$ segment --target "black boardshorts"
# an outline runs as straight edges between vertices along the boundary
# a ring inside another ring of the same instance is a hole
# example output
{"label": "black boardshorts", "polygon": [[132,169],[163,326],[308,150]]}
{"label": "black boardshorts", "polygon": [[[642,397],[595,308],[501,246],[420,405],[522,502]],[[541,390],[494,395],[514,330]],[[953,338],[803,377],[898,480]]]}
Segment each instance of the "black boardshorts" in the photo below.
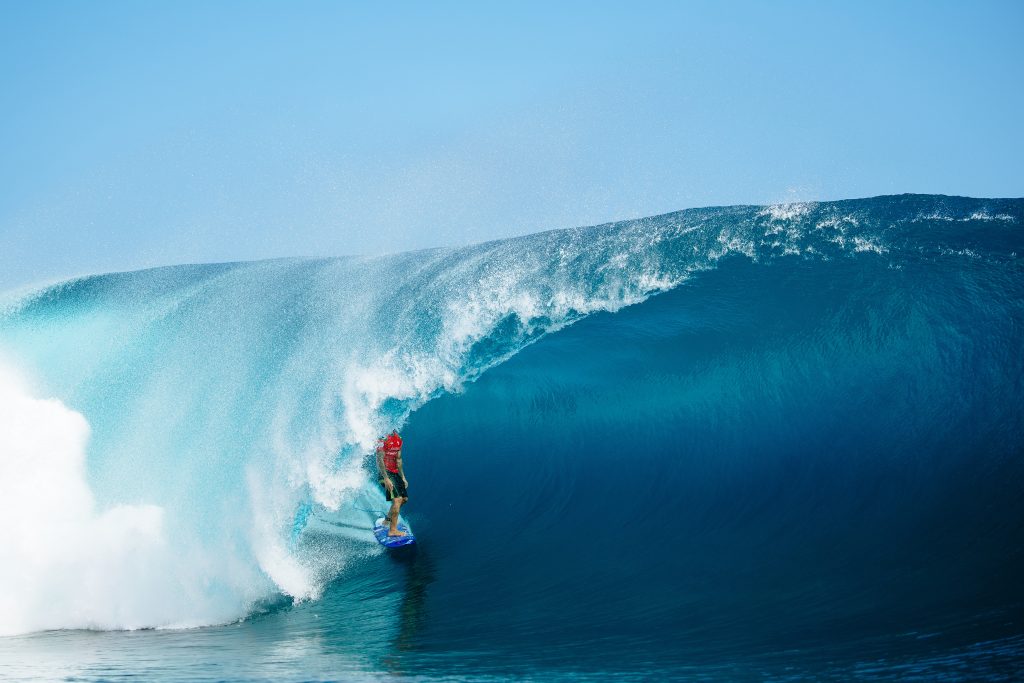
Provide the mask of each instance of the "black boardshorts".
{"label": "black boardshorts", "polygon": [[[396,497],[408,498],[408,493],[401,474],[399,473],[387,472],[387,475],[393,483],[393,489]],[[390,502],[393,498],[382,480],[381,484],[385,491],[386,499]]]}

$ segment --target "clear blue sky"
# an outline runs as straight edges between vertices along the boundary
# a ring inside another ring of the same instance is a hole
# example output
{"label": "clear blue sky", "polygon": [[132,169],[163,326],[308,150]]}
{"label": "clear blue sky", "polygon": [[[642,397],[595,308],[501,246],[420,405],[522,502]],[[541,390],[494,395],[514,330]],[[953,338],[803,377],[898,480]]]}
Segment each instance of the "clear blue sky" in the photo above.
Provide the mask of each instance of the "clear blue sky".
{"label": "clear blue sky", "polygon": [[707,205],[843,198],[902,192],[1024,196],[1024,2],[607,3],[265,2],[2,2],[0,9],[0,289],[71,275],[188,262],[385,252],[453,244]]}

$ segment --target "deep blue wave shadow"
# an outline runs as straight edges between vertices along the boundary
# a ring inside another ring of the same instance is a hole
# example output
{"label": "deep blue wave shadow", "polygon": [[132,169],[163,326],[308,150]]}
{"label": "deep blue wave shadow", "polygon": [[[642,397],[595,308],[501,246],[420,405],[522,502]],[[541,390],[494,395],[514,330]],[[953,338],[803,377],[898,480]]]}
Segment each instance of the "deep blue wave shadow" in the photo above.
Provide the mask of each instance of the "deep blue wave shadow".
{"label": "deep blue wave shadow", "polygon": [[523,351],[457,395],[435,400],[414,414],[406,430],[413,524],[437,564],[425,602],[433,617],[414,639],[420,651],[455,649],[485,653],[490,666],[528,650],[533,664],[636,669],[649,660],[665,666],[799,650],[862,657],[903,648],[907,656],[1019,633],[1024,602],[1022,545],[1021,376],[1021,284],[979,272],[950,281],[944,265],[923,259],[892,270],[884,257],[826,264],[793,259],[766,267],[736,258],[673,292],[618,313],[596,315]]}

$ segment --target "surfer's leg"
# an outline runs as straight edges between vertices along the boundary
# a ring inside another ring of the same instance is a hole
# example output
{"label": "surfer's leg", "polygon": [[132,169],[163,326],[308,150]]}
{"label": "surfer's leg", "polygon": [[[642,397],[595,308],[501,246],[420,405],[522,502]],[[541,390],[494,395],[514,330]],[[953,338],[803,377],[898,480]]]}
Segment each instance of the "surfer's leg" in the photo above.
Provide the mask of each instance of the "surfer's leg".
{"label": "surfer's leg", "polygon": [[390,528],[393,532],[397,526],[398,514],[400,507],[400,498],[395,497],[392,502],[389,512],[386,519],[389,523]]}
{"label": "surfer's leg", "polygon": [[397,496],[395,496],[392,501],[392,505],[387,518],[389,522],[389,529],[388,536],[404,536],[405,533],[397,530],[397,526],[399,517],[399,512],[404,498]]}

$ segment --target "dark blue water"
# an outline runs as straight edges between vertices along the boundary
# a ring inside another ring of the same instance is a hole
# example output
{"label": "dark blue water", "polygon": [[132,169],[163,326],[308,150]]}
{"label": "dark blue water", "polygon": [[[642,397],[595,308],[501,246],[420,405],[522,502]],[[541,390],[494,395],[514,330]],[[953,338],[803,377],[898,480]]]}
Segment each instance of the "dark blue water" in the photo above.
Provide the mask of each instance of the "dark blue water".
{"label": "dark blue water", "polygon": [[464,395],[435,401],[413,415],[408,431],[410,470],[416,472],[423,514],[415,518],[439,580],[431,595],[439,613],[421,633],[423,646],[481,651],[481,661],[516,660],[525,649],[544,661],[605,671],[717,664],[799,650],[814,658],[866,658],[940,651],[965,638],[991,640],[1019,635],[1024,601],[1022,414],[1018,400],[1023,374],[1021,286],[988,273],[950,283],[944,264],[921,260],[894,271],[883,262],[835,265],[773,264],[768,289],[763,266],[733,260],[691,285],[617,314],[596,316],[523,352],[476,383]]}
{"label": "dark blue water", "polygon": [[[359,535],[381,503],[372,488],[333,507],[317,502],[295,550],[324,580],[315,593],[295,604],[285,591],[270,591],[239,623],[188,630],[65,631],[0,638],[0,675],[34,678],[159,678],[216,680],[470,679],[917,680],[1014,680],[1024,676],[1024,300],[1024,201],[907,196],[801,207],[745,208],[686,213],[671,237],[660,231],[672,218],[651,219],[652,247],[677,266],[753,229],[752,248],[734,245],[658,293],[630,306],[569,307],[564,330],[549,309],[533,319],[508,309],[460,347],[459,362],[471,380],[455,388],[425,386],[422,401],[400,391],[376,404],[376,414],[402,421],[411,499],[406,513],[419,541],[414,551],[379,553]],[[515,246],[558,261],[552,278],[579,264],[544,241]],[[604,254],[603,282],[629,278],[631,263]],[[8,340],[24,343],[25,308],[8,317]],[[427,339],[449,319],[422,314],[414,327]],[[704,243],[688,242],[686,224],[719,231]],[[424,297],[417,310],[438,310],[437,298]],[[359,455],[354,465],[369,482],[369,466]],[[426,268],[415,275],[429,282],[440,276]],[[469,258],[456,252],[439,269]],[[346,559],[328,572],[330,556]]]}

